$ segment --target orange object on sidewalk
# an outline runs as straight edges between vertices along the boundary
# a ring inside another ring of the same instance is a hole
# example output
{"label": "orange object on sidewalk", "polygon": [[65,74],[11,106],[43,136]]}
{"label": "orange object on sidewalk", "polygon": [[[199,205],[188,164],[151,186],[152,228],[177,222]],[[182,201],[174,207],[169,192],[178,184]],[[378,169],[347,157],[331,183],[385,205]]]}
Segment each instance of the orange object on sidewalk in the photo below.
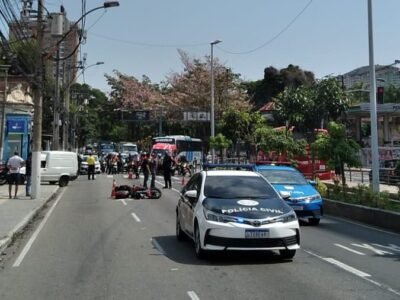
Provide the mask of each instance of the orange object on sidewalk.
{"label": "orange object on sidewalk", "polygon": [[111,198],[115,199],[116,195],[116,189],[115,191],[116,187],[116,183],[115,179],[113,179],[113,183],[112,187]]}

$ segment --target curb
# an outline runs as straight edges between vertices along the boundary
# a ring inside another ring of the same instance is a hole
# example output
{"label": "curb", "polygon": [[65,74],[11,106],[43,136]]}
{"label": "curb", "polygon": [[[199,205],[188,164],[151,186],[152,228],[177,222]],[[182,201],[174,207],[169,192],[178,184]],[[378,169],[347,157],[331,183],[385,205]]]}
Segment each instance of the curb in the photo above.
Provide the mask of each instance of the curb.
{"label": "curb", "polygon": [[43,203],[36,208],[29,212],[22,221],[17,224],[7,235],[7,236],[1,239],[0,242],[0,254],[11,244],[15,236],[22,232],[26,227],[39,213],[46,205],[49,201],[53,200],[59,189],[58,187],[47,199],[43,201]]}
{"label": "curb", "polygon": [[370,225],[376,226],[383,229],[389,230],[396,233],[400,233],[400,213],[388,211],[381,209],[368,207],[359,205],[351,204],[329,199],[324,198],[324,211],[325,213],[333,216],[340,217]]}

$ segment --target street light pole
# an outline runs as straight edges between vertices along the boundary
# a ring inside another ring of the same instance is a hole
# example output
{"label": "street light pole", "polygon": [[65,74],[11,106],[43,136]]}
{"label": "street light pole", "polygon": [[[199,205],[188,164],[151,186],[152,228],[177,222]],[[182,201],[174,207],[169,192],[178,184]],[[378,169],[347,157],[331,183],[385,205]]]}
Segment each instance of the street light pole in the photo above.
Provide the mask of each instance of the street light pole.
{"label": "street light pole", "polygon": [[[215,103],[214,96],[214,76],[213,63],[214,65],[213,56],[213,46],[222,42],[219,40],[215,40],[211,42],[210,41],[211,49],[210,61],[211,83],[211,114],[210,118],[211,122],[211,137],[214,138],[215,136],[215,118],[214,105],[215,107],[214,101]],[[216,162],[215,161],[215,149],[213,148],[211,149],[212,159],[212,163]]]}
{"label": "street light pole", "polygon": [[5,118],[6,114],[5,113],[7,97],[7,93],[8,89],[7,90],[8,82],[8,70],[10,66],[11,65],[0,65],[0,69],[4,69],[5,74],[4,79],[4,93],[2,105],[2,109],[1,113],[2,115],[1,119],[0,136],[0,160],[3,160],[4,144],[4,136],[5,122]]}
{"label": "street light pole", "polygon": [[34,87],[34,105],[33,126],[32,149],[32,177],[31,175],[32,185],[31,198],[33,199],[40,198],[40,176],[42,141],[42,98],[44,62],[42,50],[43,51],[44,34],[43,12],[44,9],[43,0],[38,0],[37,33],[38,48],[35,67],[36,79]]}
{"label": "street light pole", "polygon": [[372,171],[372,188],[374,192],[379,193],[380,188],[379,183],[379,160],[378,143],[377,120],[376,88],[376,84],[374,60],[373,33],[372,0],[368,0],[368,26],[369,48],[369,56],[370,78],[370,111],[371,133],[371,149]]}

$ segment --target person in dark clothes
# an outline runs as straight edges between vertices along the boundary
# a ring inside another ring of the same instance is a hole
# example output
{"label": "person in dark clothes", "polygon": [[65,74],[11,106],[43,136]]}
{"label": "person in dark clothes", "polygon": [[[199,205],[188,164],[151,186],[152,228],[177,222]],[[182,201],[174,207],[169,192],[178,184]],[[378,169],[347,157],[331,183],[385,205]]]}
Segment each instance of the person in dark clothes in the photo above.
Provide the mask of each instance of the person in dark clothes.
{"label": "person in dark clothes", "polygon": [[31,196],[31,184],[32,166],[32,154],[33,153],[29,152],[27,159],[25,163],[26,171],[25,175],[26,183],[26,196]]}
{"label": "person in dark clothes", "polygon": [[171,168],[173,164],[172,158],[171,157],[168,152],[166,152],[164,157],[162,167],[163,165],[163,172],[165,184],[166,185],[162,188],[172,188],[171,175]]}
{"label": "person in dark clothes", "polygon": [[144,154],[144,155],[141,166],[141,170],[143,171],[144,179],[143,183],[143,187],[147,189],[147,182],[149,178],[150,172],[150,164],[149,159],[147,154]]}

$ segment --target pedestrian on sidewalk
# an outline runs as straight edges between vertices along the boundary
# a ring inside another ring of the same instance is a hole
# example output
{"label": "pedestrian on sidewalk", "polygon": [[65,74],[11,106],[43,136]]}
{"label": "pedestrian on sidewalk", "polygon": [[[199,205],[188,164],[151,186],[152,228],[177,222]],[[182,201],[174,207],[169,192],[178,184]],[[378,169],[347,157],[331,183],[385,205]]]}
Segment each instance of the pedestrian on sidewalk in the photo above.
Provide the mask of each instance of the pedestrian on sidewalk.
{"label": "pedestrian on sidewalk", "polygon": [[17,199],[18,188],[20,177],[20,170],[21,168],[24,164],[24,160],[20,157],[18,152],[14,152],[14,156],[10,157],[7,163],[7,167],[9,171],[7,180],[9,185],[9,197],[11,200],[12,196],[12,185],[15,184],[15,188],[14,199]]}
{"label": "pedestrian on sidewalk", "polygon": [[31,182],[32,164],[32,154],[30,151],[25,162],[26,170],[25,176],[26,180],[26,188],[25,186],[26,192],[26,196],[30,197],[31,195]]}

